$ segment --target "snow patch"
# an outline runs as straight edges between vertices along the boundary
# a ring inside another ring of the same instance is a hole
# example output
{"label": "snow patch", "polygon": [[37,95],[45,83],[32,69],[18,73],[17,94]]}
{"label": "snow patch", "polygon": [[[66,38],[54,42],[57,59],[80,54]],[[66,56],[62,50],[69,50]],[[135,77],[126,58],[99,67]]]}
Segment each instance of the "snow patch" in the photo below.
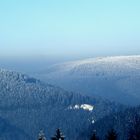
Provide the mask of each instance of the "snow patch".
{"label": "snow patch", "polygon": [[92,124],[96,123],[95,122],[95,120],[92,120]]}
{"label": "snow patch", "polygon": [[92,112],[94,107],[94,106],[87,104],[83,104],[79,105],[69,106],[68,109],[76,109],[74,110],[78,109],[81,109],[86,110]]}

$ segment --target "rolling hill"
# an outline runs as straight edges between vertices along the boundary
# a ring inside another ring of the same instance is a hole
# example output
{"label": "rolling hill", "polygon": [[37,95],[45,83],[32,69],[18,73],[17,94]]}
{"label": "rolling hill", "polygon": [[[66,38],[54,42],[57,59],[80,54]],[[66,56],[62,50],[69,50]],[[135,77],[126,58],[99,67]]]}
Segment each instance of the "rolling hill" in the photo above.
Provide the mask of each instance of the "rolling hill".
{"label": "rolling hill", "polygon": [[109,57],[91,58],[89,59],[76,61],[53,65],[53,66],[49,67],[41,73],[37,75],[37,77],[44,81],[46,81],[50,83],[61,87],[67,90],[75,92],[79,92],[85,95],[88,95],[99,96],[105,99],[107,99],[121,103],[129,105],[136,105],[140,104],[140,55],[135,55],[137,56],[121,56]]}

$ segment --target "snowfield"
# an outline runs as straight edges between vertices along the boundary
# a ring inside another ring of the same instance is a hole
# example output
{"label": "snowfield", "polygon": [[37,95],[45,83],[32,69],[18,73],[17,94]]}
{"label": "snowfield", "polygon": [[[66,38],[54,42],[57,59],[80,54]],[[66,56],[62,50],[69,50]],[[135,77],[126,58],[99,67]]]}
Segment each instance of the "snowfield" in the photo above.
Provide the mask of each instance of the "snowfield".
{"label": "snowfield", "polygon": [[91,95],[97,95],[104,98],[122,103],[131,105],[135,105],[140,103],[140,55],[136,55],[134,56],[123,56],[107,57],[103,57],[93,58],[77,61],[69,62],[61,64],[57,64],[50,67],[44,71],[44,73],[37,75],[37,77],[52,84],[54,84],[61,87],[71,91],[77,92],[81,92],[82,94]]}

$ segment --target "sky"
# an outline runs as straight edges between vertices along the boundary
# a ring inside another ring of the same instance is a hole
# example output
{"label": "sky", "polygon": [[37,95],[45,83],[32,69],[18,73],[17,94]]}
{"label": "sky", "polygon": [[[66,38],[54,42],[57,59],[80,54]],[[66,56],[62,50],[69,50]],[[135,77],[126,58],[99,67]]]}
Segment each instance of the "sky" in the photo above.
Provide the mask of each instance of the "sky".
{"label": "sky", "polygon": [[127,55],[140,54],[140,0],[11,0],[1,0],[0,3],[0,57],[10,58],[11,57],[19,58],[38,57],[44,58],[45,57],[51,58],[58,57],[90,57],[94,56],[115,55]]}

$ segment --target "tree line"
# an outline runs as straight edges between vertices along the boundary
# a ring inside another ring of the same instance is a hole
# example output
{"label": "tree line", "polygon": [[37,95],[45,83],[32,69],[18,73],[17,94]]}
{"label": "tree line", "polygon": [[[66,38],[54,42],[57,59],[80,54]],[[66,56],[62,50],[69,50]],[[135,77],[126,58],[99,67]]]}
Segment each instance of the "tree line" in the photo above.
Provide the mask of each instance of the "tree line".
{"label": "tree line", "polygon": [[[139,114],[135,114],[134,120],[131,122],[129,127],[128,134],[126,140],[140,140],[140,118]],[[104,140],[119,140],[119,135],[115,129],[113,128],[109,130],[105,136]],[[58,130],[57,128],[56,133],[52,138],[51,136],[51,140],[65,140],[65,137],[59,128]],[[96,134],[96,130],[94,130],[91,135],[89,139],[90,140],[101,140]],[[40,131],[38,138],[38,140],[47,140],[44,133],[42,132],[44,131]]]}
{"label": "tree line", "polygon": [[[57,128],[56,133],[52,138],[51,136],[51,140],[64,140],[65,138],[65,137],[62,133],[60,129],[58,129]],[[38,140],[47,140],[43,131],[41,130],[38,137]]]}

